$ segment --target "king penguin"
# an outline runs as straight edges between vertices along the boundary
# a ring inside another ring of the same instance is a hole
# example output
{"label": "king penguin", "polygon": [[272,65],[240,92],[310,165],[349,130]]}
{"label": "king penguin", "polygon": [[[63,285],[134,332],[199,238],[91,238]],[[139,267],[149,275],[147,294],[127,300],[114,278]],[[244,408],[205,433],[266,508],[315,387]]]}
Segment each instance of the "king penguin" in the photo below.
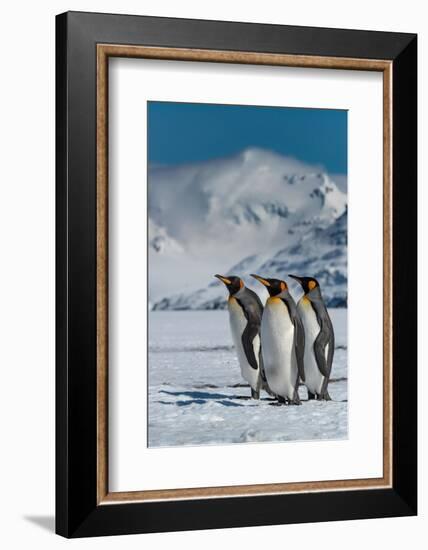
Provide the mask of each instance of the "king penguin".
{"label": "king penguin", "polygon": [[218,274],[214,276],[222,281],[229,291],[228,305],[230,326],[243,378],[248,382],[251,388],[251,396],[255,399],[260,399],[260,389],[262,388],[271,393],[267,384],[261,364],[260,341],[260,327],[263,311],[263,306],[257,294],[250,289],[246,287],[242,279],[236,276],[223,276]]}
{"label": "king penguin", "polygon": [[303,358],[304,354],[305,340],[304,328],[296,307],[294,300],[290,294],[286,282],[278,279],[267,279],[254,274],[250,276],[255,278],[266,287],[270,295],[264,309],[261,326],[261,341],[263,362],[266,378],[270,388],[277,395],[279,403],[301,405],[298,392],[299,378],[305,381],[305,375]]}
{"label": "king penguin", "polygon": [[314,278],[288,275],[300,283],[305,293],[298,303],[297,307],[304,326],[306,338],[304,360],[305,364],[306,384],[308,392],[308,399],[331,400],[327,388],[331,372],[335,343],[333,326],[323,299],[318,281]]}

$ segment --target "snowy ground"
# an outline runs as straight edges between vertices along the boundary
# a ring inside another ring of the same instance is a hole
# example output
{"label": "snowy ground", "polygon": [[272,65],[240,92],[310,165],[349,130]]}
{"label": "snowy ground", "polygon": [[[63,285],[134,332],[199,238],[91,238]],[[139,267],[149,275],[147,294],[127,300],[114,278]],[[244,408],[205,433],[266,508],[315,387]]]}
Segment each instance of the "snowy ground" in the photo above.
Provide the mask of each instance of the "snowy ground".
{"label": "snowy ground", "polygon": [[336,346],[329,392],[332,398],[331,402],[307,401],[306,389],[303,385],[299,391],[303,406],[275,406],[271,398],[263,392],[261,401],[248,400],[250,389],[242,380],[229,329],[227,311],[167,311],[149,312],[149,447],[219,444],[246,442],[341,439],[347,438],[347,309],[331,309],[330,313],[335,328]]}

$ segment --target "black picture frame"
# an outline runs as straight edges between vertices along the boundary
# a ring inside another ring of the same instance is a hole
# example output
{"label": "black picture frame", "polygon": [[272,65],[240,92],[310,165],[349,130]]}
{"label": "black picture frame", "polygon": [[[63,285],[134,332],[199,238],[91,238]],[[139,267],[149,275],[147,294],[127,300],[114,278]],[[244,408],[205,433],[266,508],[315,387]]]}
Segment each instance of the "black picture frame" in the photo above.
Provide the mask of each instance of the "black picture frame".
{"label": "black picture frame", "polygon": [[[410,34],[119,15],[73,12],[56,16],[56,371],[56,533],[66,537],[77,537],[326,521],[415,515],[417,511],[417,348],[416,343],[417,305],[417,35]],[[97,390],[96,239],[97,235],[96,216],[97,127],[96,112],[96,46],[101,43],[316,56],[329,56],[371,60],[388,60],[392,62],[393,107],[392,112],[392,263],[393,267],[392,314],[393,481],[391,488],[183,500],[97,504]],[[408,289],[414,293],[408,300]]]}

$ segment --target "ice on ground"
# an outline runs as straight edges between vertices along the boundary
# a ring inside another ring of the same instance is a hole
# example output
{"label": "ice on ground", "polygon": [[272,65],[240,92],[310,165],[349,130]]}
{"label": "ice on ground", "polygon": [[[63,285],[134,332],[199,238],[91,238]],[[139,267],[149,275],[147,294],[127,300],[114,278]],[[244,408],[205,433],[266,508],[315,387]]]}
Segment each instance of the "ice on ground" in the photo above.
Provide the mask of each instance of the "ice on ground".
{"label": "ice on ground", "polygon": [[341,439],[347,438],[347,309],[331,309],[330,313],[335,330],[336,347],[329,390],[332,402],[307,401],[307,394],[305,386],[298,388],[303,406],[279,406],[263,391],[260,401],[249,399],[250,389],[241,376],[229,329],[228,315],[227,311],[157,311],[149,313],[149,408],[148,445],[152,447],[283,441]]}

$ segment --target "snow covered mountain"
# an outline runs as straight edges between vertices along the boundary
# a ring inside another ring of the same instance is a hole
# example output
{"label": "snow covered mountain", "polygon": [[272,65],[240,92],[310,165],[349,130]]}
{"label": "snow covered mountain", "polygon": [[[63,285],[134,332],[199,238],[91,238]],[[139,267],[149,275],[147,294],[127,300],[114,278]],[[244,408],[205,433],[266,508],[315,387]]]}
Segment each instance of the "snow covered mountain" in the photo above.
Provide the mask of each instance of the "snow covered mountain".
{"label": "snow covered mountain", "polygon": [[254,272],[270,277],[286,277],[287,273],[315,276],[319,279],[329,306],[346,306],[347,261],[346,256],[347,222],[346,196],[327,174],[314,167],[269,151],[251,148],[234,157],[196,164],[170,167],[154,166],[149,169],[149,296],[153,309],[217,309],[225,307],[226,292],[223,285],[212,278],[215,273],[242,275],[247,283],[263,296],[263,289],[247,275]]}

